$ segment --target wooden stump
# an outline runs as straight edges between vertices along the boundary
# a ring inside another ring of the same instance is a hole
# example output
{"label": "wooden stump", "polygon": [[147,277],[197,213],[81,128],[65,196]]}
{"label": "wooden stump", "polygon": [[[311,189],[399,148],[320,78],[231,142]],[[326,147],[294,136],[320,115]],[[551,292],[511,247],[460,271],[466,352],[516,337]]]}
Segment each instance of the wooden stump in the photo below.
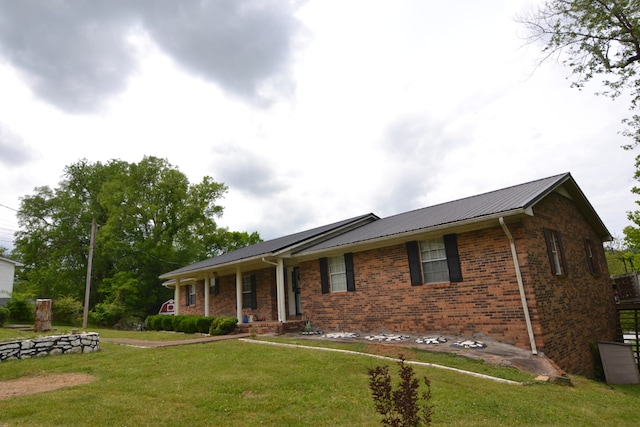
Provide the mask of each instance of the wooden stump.
{"label": "wooden stump", "polygon": [[51,324],[51,313],[52,299],[37,299],[36,302],[35,325],[35,331],[38,332],[49,331],[52,329]]}

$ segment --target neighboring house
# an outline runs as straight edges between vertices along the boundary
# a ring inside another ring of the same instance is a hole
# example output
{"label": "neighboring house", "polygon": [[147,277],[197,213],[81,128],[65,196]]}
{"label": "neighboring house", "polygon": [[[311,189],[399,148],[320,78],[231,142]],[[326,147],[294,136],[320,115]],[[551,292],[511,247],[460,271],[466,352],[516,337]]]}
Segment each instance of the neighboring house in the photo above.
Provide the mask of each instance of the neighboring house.
{"label": "neighboring house", "polygon": [[15,272],[15,268],[23,267],[23,264],[6,258],[0,257],[0,307],[4,306],[11,298],[11,294],[13,291],[13,287]]}
{"label": "neighboring house", "polygon": [[162,279],[171,280],[178,314],[235,315],[241,322],[245,315],[261,320],[285,322],[309,318],[314,327],[329,331],[348,331],[366,333],[393,332],[416,334],[440,334],[461,337],[487,337],[544,354],[566,371],[586,375],[593,374],[593,349],[599,340],[615,341],[617,322],[615,304],[602,244],[612,237],[570,174],[566,173],[483,194],[383,218],[368,214],[310,230],[259,243],[163,274]]}

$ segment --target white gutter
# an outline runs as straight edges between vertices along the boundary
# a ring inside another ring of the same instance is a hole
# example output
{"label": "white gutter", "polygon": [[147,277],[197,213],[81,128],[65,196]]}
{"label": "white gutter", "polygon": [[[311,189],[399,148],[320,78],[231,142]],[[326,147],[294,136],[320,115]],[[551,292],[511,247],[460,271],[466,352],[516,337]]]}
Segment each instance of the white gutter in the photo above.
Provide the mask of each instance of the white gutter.
{"label": "white gutter", "polygon": [[513,261],[516,272],[516,276],[519,288],[525,319],[531,347],[532,354],[537,355],[537,350],[529,312],[520,268],[517,255],[515,244],[513,237],[504,221],[504,217],[500,217],[499,222],[503,230],[509,239]]}

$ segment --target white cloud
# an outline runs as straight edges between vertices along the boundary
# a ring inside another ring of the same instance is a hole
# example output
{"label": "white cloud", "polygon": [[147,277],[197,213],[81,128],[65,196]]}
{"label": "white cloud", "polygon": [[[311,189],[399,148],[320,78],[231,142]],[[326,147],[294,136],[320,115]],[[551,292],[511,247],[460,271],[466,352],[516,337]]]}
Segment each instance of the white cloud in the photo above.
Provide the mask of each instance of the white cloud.
{"label": "white cloud", "polygon": [[[560,173],[571,172],[612,233],[621,235],[627,212],[636,208],[632,193],[635,153],[621,150],[620,120],[628,114],[624,100],[615,102],[569,88],[569,70],[553,64],[536,67],[537,46],[524,46],[513,17],[530,3],[526,1],[455,2],[314,0],[304,3],[281,0],[249,1],[115,1],[98,4],[75,1],[41,2],[0,0],[0,119],[6,136],[0,138],[1,164],[14,164],[0,180],[0,203],[13,207],[37,185],[56,186],[64,167],[83,158],[100,162],[116,158],[137,163],[145,154],[165,158],[197,182],[206,174],[229,185],[220,224],[235,230],[257,231],[267,239],[369,212],[384,216]],[[16,222],[11,210],[0,208],[0,220]]]}

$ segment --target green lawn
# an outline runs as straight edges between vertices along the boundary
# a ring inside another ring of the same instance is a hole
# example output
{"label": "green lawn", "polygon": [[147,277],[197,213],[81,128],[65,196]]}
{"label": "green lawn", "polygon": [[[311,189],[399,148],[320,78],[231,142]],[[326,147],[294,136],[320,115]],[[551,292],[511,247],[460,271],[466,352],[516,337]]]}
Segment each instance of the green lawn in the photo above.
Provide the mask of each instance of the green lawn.
{"label": "green lawn", "polygon": [[[50,373],[82,372],[96,376],[96,381],[85,385],[0,401],[0,425],[15,426],[87,425],[104,426],[253,426],[373,426],[380,425],[369,393],[367,369],[387,362],[367,357],[307,349],[268,346],[230,340],[212,343],[173,347],[143,349],[103,343],[99,352],[85,355],[62,355],[0,363],[0,381]],[[433,363],[444,364],[523,382],[526,385],[509,385],[433,368],[413,367],[420,376],[427,375],[432,383],[435,426],[488,426],[551,425],[608,426],[637,425],[640,406],[640,386],[609,386],[579,377],[573,377],[574,387],[532,381],[531,376],[511,369],[499,368],[452,356],[413,351],[410,358]],[[100,336],[153,337],[148,333],[126,333],[99,330]],[[319,344],[360,351],[366,349],[360,344]],[[0,341],[19,333],[0,329]]]}

